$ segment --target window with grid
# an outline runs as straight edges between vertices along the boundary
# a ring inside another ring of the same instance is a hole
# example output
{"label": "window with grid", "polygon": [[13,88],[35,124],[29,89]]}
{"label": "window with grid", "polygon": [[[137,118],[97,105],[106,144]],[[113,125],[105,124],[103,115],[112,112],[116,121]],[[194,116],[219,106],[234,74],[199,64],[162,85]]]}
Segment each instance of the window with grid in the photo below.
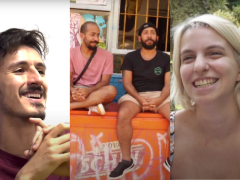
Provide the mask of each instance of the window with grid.
{"label": "window with grid", "polygon": [[169,32],[170,28],[169,24],[170,18],[169,16],[170,12],[170,0],[120,0],[120,4],[119,27],[117,49],[136,49],[141,47],[141,43],[138,40],[137,36],[138,30],[143,23],[147,22],[151,22],[156,25],[160,33],[157,48],[162,51],[170,51],[170,45]]}
{"label": "window with grid", "polygon": [[169,36],[170,26],[170,0],[107,0],[107,6],[82,5],[71,1],[71,12],[83,14],[91,14],[103,16],[106,15],[110,18],[107,18],[105,32],[104,36],[107,49],[114,54],[114,73],[121,73],[120,68],[124,55],[131,51],[132,51],[141,47],[141,44],[138,40],[137,31],[143,23],[147,22],[151,22],[157,26],[160,34],[159,36],[159,40],[157,45],[157,49],[170,53],[170,40]]}
{"label": "window with grid", "polygon": [[[114,73],[121,73],[120,68],[125,54],[132,50],[136,49],[141,48],[141,44],[138,40],[138,30],[143,23],[147,22],[151,22],[158,27],[159,33],[159,40],[156,48],[162,51],[169,52],[170,50],[170,31],[170,0],[122,0],[118,3],[120,3],[119,19],[118,33],[117,37],[118,37],[116,44],[118,50],[122,49],[122,51],[115,51],[117,55],[114,55]],[[114,48],[114,43],[112,45]]]}

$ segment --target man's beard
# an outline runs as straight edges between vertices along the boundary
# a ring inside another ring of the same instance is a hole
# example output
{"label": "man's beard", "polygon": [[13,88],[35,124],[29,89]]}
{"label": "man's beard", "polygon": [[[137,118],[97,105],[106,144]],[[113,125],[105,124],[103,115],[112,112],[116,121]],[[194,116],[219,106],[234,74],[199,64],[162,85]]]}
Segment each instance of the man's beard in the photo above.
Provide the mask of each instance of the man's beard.
{"label": "man's beard", "polygon": [[[87,47],[89,50],[93,50],[97,49],[97,44],[100,42],[96,41],[93,41],[89,43],[87,46]],[[91,46],[91,44],[90,43],[96,43],[96,46]]]}
{"label": "man's beard", "polygon": [[44,108],[43,104],[39,103],[31,103],[31,107],[32,106],[38,111],[34,113],[31,113],[31,117],[36,118],[42,118],[40,119],[44,120],[46,115],[45,110],[45,106]]}
{"label": "man's beard", "polygon": [[43,120],[44,120],[46,115],[45,110],[45,108],[43,104],[39,103],[31,103],[30,106],[31,106],[36,110],[33,112],[25,112],[15,111],[12,107],[8,107],[10,106],[4,103],[1,103],[0,108],[3,108],[3,111],[7,114],[8,114],[13,117],[17,117],[21,119],[27,120],[28,122],[29,118],[39,118]]}
{"label": "man's beard", "polygon": [[[151,39],[149,39],[145,41],[141,41],[142,47],[148,50],[150,50],[154,49],[157,44],[157,40],[155,41]],[[148,45],[146,43],[146,41],[149,41],[150,40],[154,43],[150,45]]]}
{"label": "man's beard", "polygon": [[[10,105],[12,104],[10,103],[4,99],[4,94],[0,89],[0,106],[1,112],[5,113],[3,114],[8,114],[8,116],[13,117],[15,117],[26,120],[28,121],[30,117],[35,118],[42,118],[40,119],[44,120],[46,115],[45,110],[45,106],[41,103],[30,103],[30,106],[34,108],[36,110],[32,112],[26,112],[18,111]],[[46,100],[47,96],[46,91],[42,90],[43,92],[43,96]],[[29,89],[31,89],[30,87]]]}

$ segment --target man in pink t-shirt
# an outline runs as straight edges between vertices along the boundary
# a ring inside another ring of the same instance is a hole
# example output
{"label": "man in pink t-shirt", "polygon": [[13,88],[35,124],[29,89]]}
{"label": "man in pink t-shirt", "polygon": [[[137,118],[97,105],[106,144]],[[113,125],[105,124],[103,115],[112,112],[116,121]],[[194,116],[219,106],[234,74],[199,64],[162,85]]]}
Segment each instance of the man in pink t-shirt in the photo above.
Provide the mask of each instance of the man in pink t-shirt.
{"label": "man in pink t-shirt", "polygon": [[[93,22],[85,22],[81,27],[80,32],[80,36],[82,40],[82,45],[74,48],[70,48],[70,96],[71,94],[70,103],[70,109],[85,108],[89,109],[89,112],[93,111],[101,114],[105,114],[105,110],[102,104],[107,104],[111,102],[115,98],[117,91],[114,86],[109,85],[112,73],[113,73],[113,55],[109,52],[103,49],[97,47],[99,40],[99,36],[100,32],[99,28],[97,24]],[[80,79],[74,84],[79,75],[83,70],[89,59],[94,50],[96,50],[96,53],[93,58],[87,69]]]}

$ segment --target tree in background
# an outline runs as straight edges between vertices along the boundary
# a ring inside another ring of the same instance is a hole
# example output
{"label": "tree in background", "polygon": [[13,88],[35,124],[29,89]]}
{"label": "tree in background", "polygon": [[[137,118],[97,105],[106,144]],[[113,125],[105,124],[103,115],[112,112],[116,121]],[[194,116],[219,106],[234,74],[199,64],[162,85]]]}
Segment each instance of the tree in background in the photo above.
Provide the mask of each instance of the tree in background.
{"label": "tree in background", "polygon": [[212,14],[217,11],[220,10],[227,10],[228,8],[226,5],[226,0],[183,0],[185,1],[179,0],[171,0],[170,3],[170,9],[171,23],[171,27],[175,26],[180,23],[184,21],[186,19],[190,17],[194,17],[203,14]]}
{"label": "tree in background", "polygon": [[237,26],[240,27],[240,0],[227,0],[225,4],[227,8],[228,9],[220,9],[213,13],[214,14],[218,16],[222,17],[232,22]]}

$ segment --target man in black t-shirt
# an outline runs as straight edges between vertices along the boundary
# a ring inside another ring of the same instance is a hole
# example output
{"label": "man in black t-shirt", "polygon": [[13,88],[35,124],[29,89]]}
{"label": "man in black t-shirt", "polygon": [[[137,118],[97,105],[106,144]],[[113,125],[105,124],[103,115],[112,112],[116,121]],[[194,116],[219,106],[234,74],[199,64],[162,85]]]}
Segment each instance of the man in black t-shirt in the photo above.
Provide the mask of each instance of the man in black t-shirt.
{"label": "man in black t-shirt", "polygon": [[142,111],[150,111],[161,114],[167,119],[170,120],[170,97],[169,99],[170,91],[170,56],[167,54],[155,49],[159,36],[158,30],[154,24],[148,22],[141,26],[138,33],[138,38],[142,45],[142,48],[127,54],[124,59],[121,69],[123,72],[123,83],[127,93],[119,99],[118,103],[120,104],[118,115],[117,130],[117,135],[120,145],[122,153],[122,160],[109,176],[112,179],[120,178],[128,172],[132,171],[134,166],[133,161],[131,158],[131,141],[133,132],[131,122],[133,117]]}

